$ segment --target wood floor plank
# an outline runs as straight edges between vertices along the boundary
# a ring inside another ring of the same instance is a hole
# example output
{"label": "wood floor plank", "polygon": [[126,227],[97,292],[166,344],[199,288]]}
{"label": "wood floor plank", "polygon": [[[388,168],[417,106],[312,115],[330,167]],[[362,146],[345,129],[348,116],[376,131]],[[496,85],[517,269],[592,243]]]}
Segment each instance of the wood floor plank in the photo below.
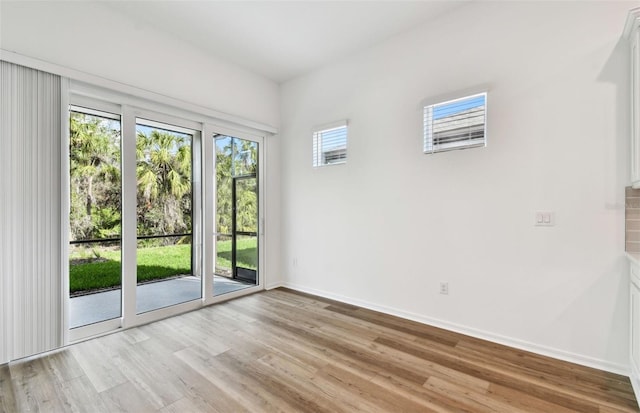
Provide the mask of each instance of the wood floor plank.
{"label": "wood floor plank", "polygon": [[541,372],[548,372],[553,375],[560,376],[569,376],[581,381],[584,380],[600,384],[613,385],[619,386],[630,391],[628,377],[622,376],[618,374],[606,372],[589,367],[551,358],[526,351],[487,341],[467,336],[464,336],[457,345],[457,347],[468,349],[473,349],[484,354],[491,355],[499,354],[506,360],[510,360],[520,364],[530,366]]}
{"label": "wood floor plank", "polygon": [[[343,380],[335,378],[329,374],[324,369],[312,377],[311,381],[313,385],[320,389],[324,395],[340,402],[346,412],[383,412],[384,410],[373,402],[363,395],[354,392],[349,386],[345,386]],[[429,413],[429,410],[424,411]]]}
{"label": "wood floor plank", "polygon": [[[220,389],[242,407],[242,410],[249,411],[258,411],[273,412],[286,411],[293,408],[284,402],[279,404],[274,402],[274,398],[269,395],[265,396],[265,391],[251,379],[246,379],[240,375],[234,369],[230,369],[214,357],[209,359],[203,360],[191,349],[187,349],[175,355],[200,374],[215,387]],[[284,405],[288,407],[285,409],[281,408]]]}
{"label": "wood floor plank", "polygon": [[449,381],[453,381],[461,386],[466,388],[470,391],[484,393],[486,392],[491,384],[489,381],[460,372],[445,365],[439,364],[427,359],[421,358],[409,353],[404,352],[392,347],[377,343],[372,346],[379,349],[380,354],[390,358],[402,365],[406,364],[414,366],[422,370],[429,375],[429,378],[434,377]]}
{"label": "wood floor plank", "polygon": [[[184,384],[185,396],[191,403],[207,411],[234,412],[248,412],[248,410],[238,403],[227,393],[216,386],[188,364],[183,362],[177,355],[165,356],[165,360],[168,370],[166,374],[173,374],[178,380]],[[184,349],[176,353],[184,352]],[[200,349],[195,351],[201,351]]]}
{"label": "wood floor plank", "polygon": [[139,328],[132,328],[134,329],[129,329],[122,332],[125,339],[126,339],[131,343],[133,344],[141,342],[149,339],[149,335],[145,334],[143,330]]}
{"label": "wood floor plank", "polygon": [[487,392],[490,397],[500,400],[510,404],[519,409],[531,413],[547,412],[562,413],[573,413],[575,410],[564,407],[528,394],[522,391],[494,384],[491,384]]}
{"label": "wood floor plank", "polygon": [[618,375],[546,357],[351,305],[286,289],[277,289],[239,298],[150,324],[84,342],[45,355],[0,366],[0,412],[163,412],[346,412],[527,413],[565,413],[580,412],[619,413],[640,412],[628,378]]}
{"label": "wood floor plank", "polygon": [[392,361],[379,357],[371,352],[367,352],[350,343],[346,343],[342,341],[323,333],[317,328],[312,329],[308,328],[300,327],[298,323],[292,323],[283,318],[277,318],[272,315],[259,315],[261,323],[262,322],[271,324],[291,333],[296,336],[318,345],[335,353],[351,359],[366,368],[371,368],[374,370],[384,370],[391,371],[398,376],[418,383],[422,383],[428,379],[426,375],[414,369],[399,366]]}
{"label": "wood floor plank", "polygon": [[344,303],[326,298],[317,296],[283,287],[273,290],[273,296],[280,297],[282,301],[286,301],[288,299],[303,303],[305,305],[314,305],[323,308],[329,305],[334,305],[346,308],[356,309],[360,307],[345,303]]}
{"label": "wood floor plank", "polygon": [[245,380],[249,379],[269,389],[269,393],[277,394],[279,399],[293,408],[293,411],[316,412],[331,412],[336,410],[331,406],[327,406],[328,401],[320,397],[305,397],[305,393],[300,386],[292,385],[290,381],[284,379],[274,371],[270,369],[261,368],[261,363],[252,362],[238,356],[237,352],[233,351],[229,351],[217,357],[217,360],[231,369],[239,369],[242,373]]}
{"label": "wood floor plank", "polygon": [[349,413],[347,409],[327,393],[324,388],[320,387],[312,379],[317,376],[318,370],[310,371],[296,360],[278,355],[270,355],[262,358],[258,361],[265,373],[277,378],[282,384],[293,389],[305,399],[311,401],[323,411],[339,413],[342,412]]}
{"label": "wood floor plank", "polygon": [[17,411],[17,407],[16,402],[14,391],[14,387],[11,380],[11,375],[9,365],[5,364],[6,365],[0,365],[0,412],[5,413],[13,412]]}
{"label": "wood floor plank", "polygon": [[126,382],[110,388],[100,393],[101,398],[107,407],[109,412],[128,412],[151,413],[156,411],[165,406],[159,406],[149,399],[143,389]]}
{"label": "wood floor plank", "polygon": [[487,394],[482,392],[472,392],[466,391],[463,387],[436,377],[430,377],[423,386],[432,391],[444,395],[450,399],[459,401],[471,407],[472,411],[479,413],[521,413],[522,410],[487,396]]}
{"label": "wood floor plank", "polygon": [[384,339],[378,339],[380,343],[390,346],[394,346],[398,349],[420,357],[432,360],[439,364],[449,366],[465,374],[507,387],[512,388],[519,388],[526,389],[526,392],[540,398],[553,401],[555,403],[568,408],[589,413],[598,413],[598,406],[573,395],[560,391],[555,391],[543,383],[521,376],[512,373],[501,371],[487,365],[483,365],[471,360],[465,360],[425,346],[392,343]]}
{"label": "wood floor plank", "polygon": [[84,371],[69,349],[65,348],[51,353],[45,356],[46,365],[54,376],[61,382],[72,380],[86,375]]}
{"label": "wood floor plank", "polygon": [[329,376],[340,383],[344,387],[354,394],[367,400],[372,403],[382,411],[420,412],[424,412],[427,408],[423,403],[418,403],[410,398],[406,398],[403,394],[394,392],[389,392],[382,386],[364,377],[360,376],[333,364],[329,364],[322,370],[322,374]]}
{"label": "wood floor plank", "polygon": [[[152,337],[152,340],[147,340],[137,344],[143,347],[149,343],[159,343],[166,353],[170,354],[188,347],[192,343],[185,342],[184,338],[178,331],[176,326],[168,322],[168,320],[160,320],[160,321],[137,327],[140,330],[150,337]],[[160,348],[156,348],[155,351],[160,351]]]}
{"label": "wood floor plank", "polygon": [[400,331],[409,334],[418,338],[423,338],[435,342],[450,346],[455,346],[460,339],[461,335],[437,328],[426,326],[410,320],[406,320],[395,317],[390,317],[384,314],[361,308],[351,311],[344,311],[332,306],[326,308],[332,311],[339,311],[352,317],[367,321],[380,326],[383,326],[395,331]]}
{"label": "wood floor plank", "polygon": [[[600,392],[600,401],[615,403],[616,400],[626,400],[628,406],[635,406],[635,397],[622,382],[615,380],[594,379],[587,374],[576,375],[572,370],[560,371],[553,367],[555,360],[538,356],[535,362],[523,358],[515,360],[508,355],[509,352],[502,352],[498,355],[472,349],[460,344],[457,348],[463,351],[466,357],[476,360],[481,360],[486,363],[501,369],[537,378],[560,388],[565,388],[569,391],[578,393],[587,398],[595,391]],[[570,389],[566,383],[571,383]]]}
{"label": "wood floor plank", "polygon": [[123,373],[122,364],[119,357],[110,344],[114,339],[109,336],[80,343],[70,347],[71,352],[93,385],[97,392],[101,392],[120,385],[126,383],[127,380]]}
{"label": "wood floor plank", "polygon": [[102,413],[108,413],[112,411],[104,402],[99,393],[95,389],[88,378],[85,375],[62,382],[58,383],[59,389],[64,398],[65,404],[65,412],[81,413],[85,412]]}
{"label": "wood floor plank", "polygon": [[[607,386],[603,387],[601,383],[593,382],[584,377],[578,378],[573,371],[567,371],[563,373],[555,372],[555,360],[547,357],[537,356],[537,363],[531,363],[526,358],[519,362],[511,359],[504,354],[514,353],[513,349],[496,354],[483,351],[473,351],[458,344],[453,354],[459,356],[463,355],[467,359],[476,363],[481,363],[513,375],[513,377],[524,378],[545,386],[550,385],[563,392],[565,396],[595,401],[592,397],[595,391],[598,395],[598,404],[615,407],[617,403],[621,403],[628,407],[633,408],[637,407],[634,395],[618,387],[618,383],[614,380],[615,387]],[[525,352],[515,352],[530,358],[531,353]],[[418,339],[415,343],[420,343],[422,339]]]}
{"label": "wood floor plank", "polygon": [[66,402],[65,398],[60,395],[55,384],[55,380],[48,371],[45,365],[45,357],[40,358],[35,358],[17,362],[10,365],[12,383],[16,396],[16,411],[21,412],[46,412],[63,411],[68,410],[65,406]]}
{"label": "wood floor plank", "polygon": [[197,405],[194,401],[185,397],[178,400],[171,404],[166,406],[158,411],[160,413],[182,413],[186,412],[195,413],[205,413],[209,412],[214,413],[221,413],[217,410],[216,410],[210,406]]}
{"label": "wood floor plank", "polygon": [[185,392],[184,383],[177,378],[170,370],[167,366],[166,359],[144,352],[138,345],[123,342],[124,345],[118,348],[118,352],[123,364],[128,367],[123,371],[123,375],[127,378],[129,384],[134,385],[145,393],[148,400],[155,406],[160,408],[173,403],[183,397]]}

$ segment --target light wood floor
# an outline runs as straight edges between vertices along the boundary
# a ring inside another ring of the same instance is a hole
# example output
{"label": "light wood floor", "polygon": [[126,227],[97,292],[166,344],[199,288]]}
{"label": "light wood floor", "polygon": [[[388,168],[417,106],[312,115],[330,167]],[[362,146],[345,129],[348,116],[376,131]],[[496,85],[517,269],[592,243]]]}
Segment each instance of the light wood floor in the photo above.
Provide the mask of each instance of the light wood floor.
{"label": "light wood floor", "polygon": [[133,329],[77,344],[48,355],[0,367],[0,410],[10,412],[155,412],[261,412],[265,411],[310,412],[543,412],[547,413],[580,412],[637,412],[638,408],[628,378],[536,355],[352,306],[281,289],[256,294]]}

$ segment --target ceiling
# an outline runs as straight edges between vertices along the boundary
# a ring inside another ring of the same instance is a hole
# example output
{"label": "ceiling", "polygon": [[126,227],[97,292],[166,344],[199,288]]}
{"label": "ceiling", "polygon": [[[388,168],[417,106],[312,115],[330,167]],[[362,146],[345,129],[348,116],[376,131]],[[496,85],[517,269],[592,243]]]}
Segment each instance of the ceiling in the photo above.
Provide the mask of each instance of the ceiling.
{"label": "ceiling", "polygon": [[136,21],[143,22],[191,44],[201,50],[279,83],[308,72],[315,68],[383,41],[394,35],[408,30],[465,4],[464,1],[184,1],[113,1],[104,3],[106,7]]}

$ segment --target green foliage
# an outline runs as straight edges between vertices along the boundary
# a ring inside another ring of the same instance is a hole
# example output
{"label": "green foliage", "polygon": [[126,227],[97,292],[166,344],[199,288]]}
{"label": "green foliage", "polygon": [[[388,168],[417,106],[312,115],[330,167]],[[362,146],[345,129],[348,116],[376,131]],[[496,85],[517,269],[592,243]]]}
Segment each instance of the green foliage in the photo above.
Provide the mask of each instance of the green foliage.
{"label": "green foliage", "polygon": [[232,158],[231,153],[231,139],[229,139],[229,144],[222,149],[216,144],[216,210],[216,232],[224,234],[231,234],[232,206],[232,195],[231,162]]}
{"label": "green foliage", "polygon": [[92,225],[97,231],[97,238],[117,238],[121,232],[120,217],[120,212],[110,207],[107,206],[101,209],[97,208],[93,208],[92,221]]}
{"label": "green foliage", "polygon": [[216,223],[217,232],[223,234],[230,234],[232,225],[232,186],[235,178],[244,177],[255,177],[246,179],[236,179],[237,215],[237,231],[257,232],[258,226],[257,178],[258,160],[257,144],[251,141],[223,136],[216,145],[217,210]]}
{"label": "green foliage", "polygon": [[[80,291],[93,290],[120,286],[121,268],[121,251],[104,248],[77,249],[70,257],[70,289],[72,293]],[[191,273],[191,244],[186,244],[144,248],[137,249],[137,279],[139,283],[152,280],[156,280]],[[253,269],[257,268],[257,242],[255,238],[239,239],[237,253],[239,266]],[[216,266],[230,269],[231,241],[218,241],[217,246],[218,254]]]}
{"label": "green foliage", "polygon": [[137,171],[138,190],[137,199],[138,235],[152,235],[191,232],[191,144],[190,137],[180,134],[161,131],[153,129],[150,133],[138,132],[136,145],[137,155]]}
{"label": "green foliage", "polygon": [[[72,240],[119,237],[121,229],[120,122],[92,115],[70,112],[70,154],[71,204],[70,219]],[[152,235],[191,232],[191,141],[190,136],[153,129],[149,133],[139,132],[136,140],[138,190],[137,199],[138,233],[142,235]]]}
{"label": "green foliage", "polygon": [[[118,123],[107,119],[75,112],[70,113],[70,176],[71,194],[70,235],[72,240],[98,238],[115,236],[119,233],[120,207],[120,128]],[[108,216],[101,212],[105,209],[110,209]],[[94,214],[100,215],[94,218]]]}
{"label": "green foliage", "polygon": [[258,221],[257,187],[257,179],[253,178],[249,178],[236,181],[237,213],[237,231],[246,232],[257,232]]}

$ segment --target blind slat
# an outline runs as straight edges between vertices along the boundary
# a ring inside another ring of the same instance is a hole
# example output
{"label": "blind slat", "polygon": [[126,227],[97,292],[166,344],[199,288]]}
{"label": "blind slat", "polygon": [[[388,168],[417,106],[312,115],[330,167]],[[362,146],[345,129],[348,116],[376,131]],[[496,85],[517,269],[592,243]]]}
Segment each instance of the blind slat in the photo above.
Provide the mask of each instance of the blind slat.
{"label": "blind slat", "polygon": [[313,166],[315,167],[345,162],[347,158],[347,126],[343,125],[329,129],[319,130],[313,133]]}
{"label": "blind slat", "polygon": [[0,153],[0,172],[3,190],[0,199],[0,216],[2,220],[0,235],[0,324],[0,363],[53,349],[62,346],[63,315],[61,261],[62,254],[61,237],[61,193],[60,170],[62,137],[61,130],[61,78],[57,76],[0,60],[0,85],[2,109],[0,116],[0,135],[3,139],[3,149]]}
{"label": "blind slat", "polygon": [[470,96],[452,101],[442,102],[424,107],[424,153],[432,153],[454,149],[462,149],[486,145],[486,93]]}

